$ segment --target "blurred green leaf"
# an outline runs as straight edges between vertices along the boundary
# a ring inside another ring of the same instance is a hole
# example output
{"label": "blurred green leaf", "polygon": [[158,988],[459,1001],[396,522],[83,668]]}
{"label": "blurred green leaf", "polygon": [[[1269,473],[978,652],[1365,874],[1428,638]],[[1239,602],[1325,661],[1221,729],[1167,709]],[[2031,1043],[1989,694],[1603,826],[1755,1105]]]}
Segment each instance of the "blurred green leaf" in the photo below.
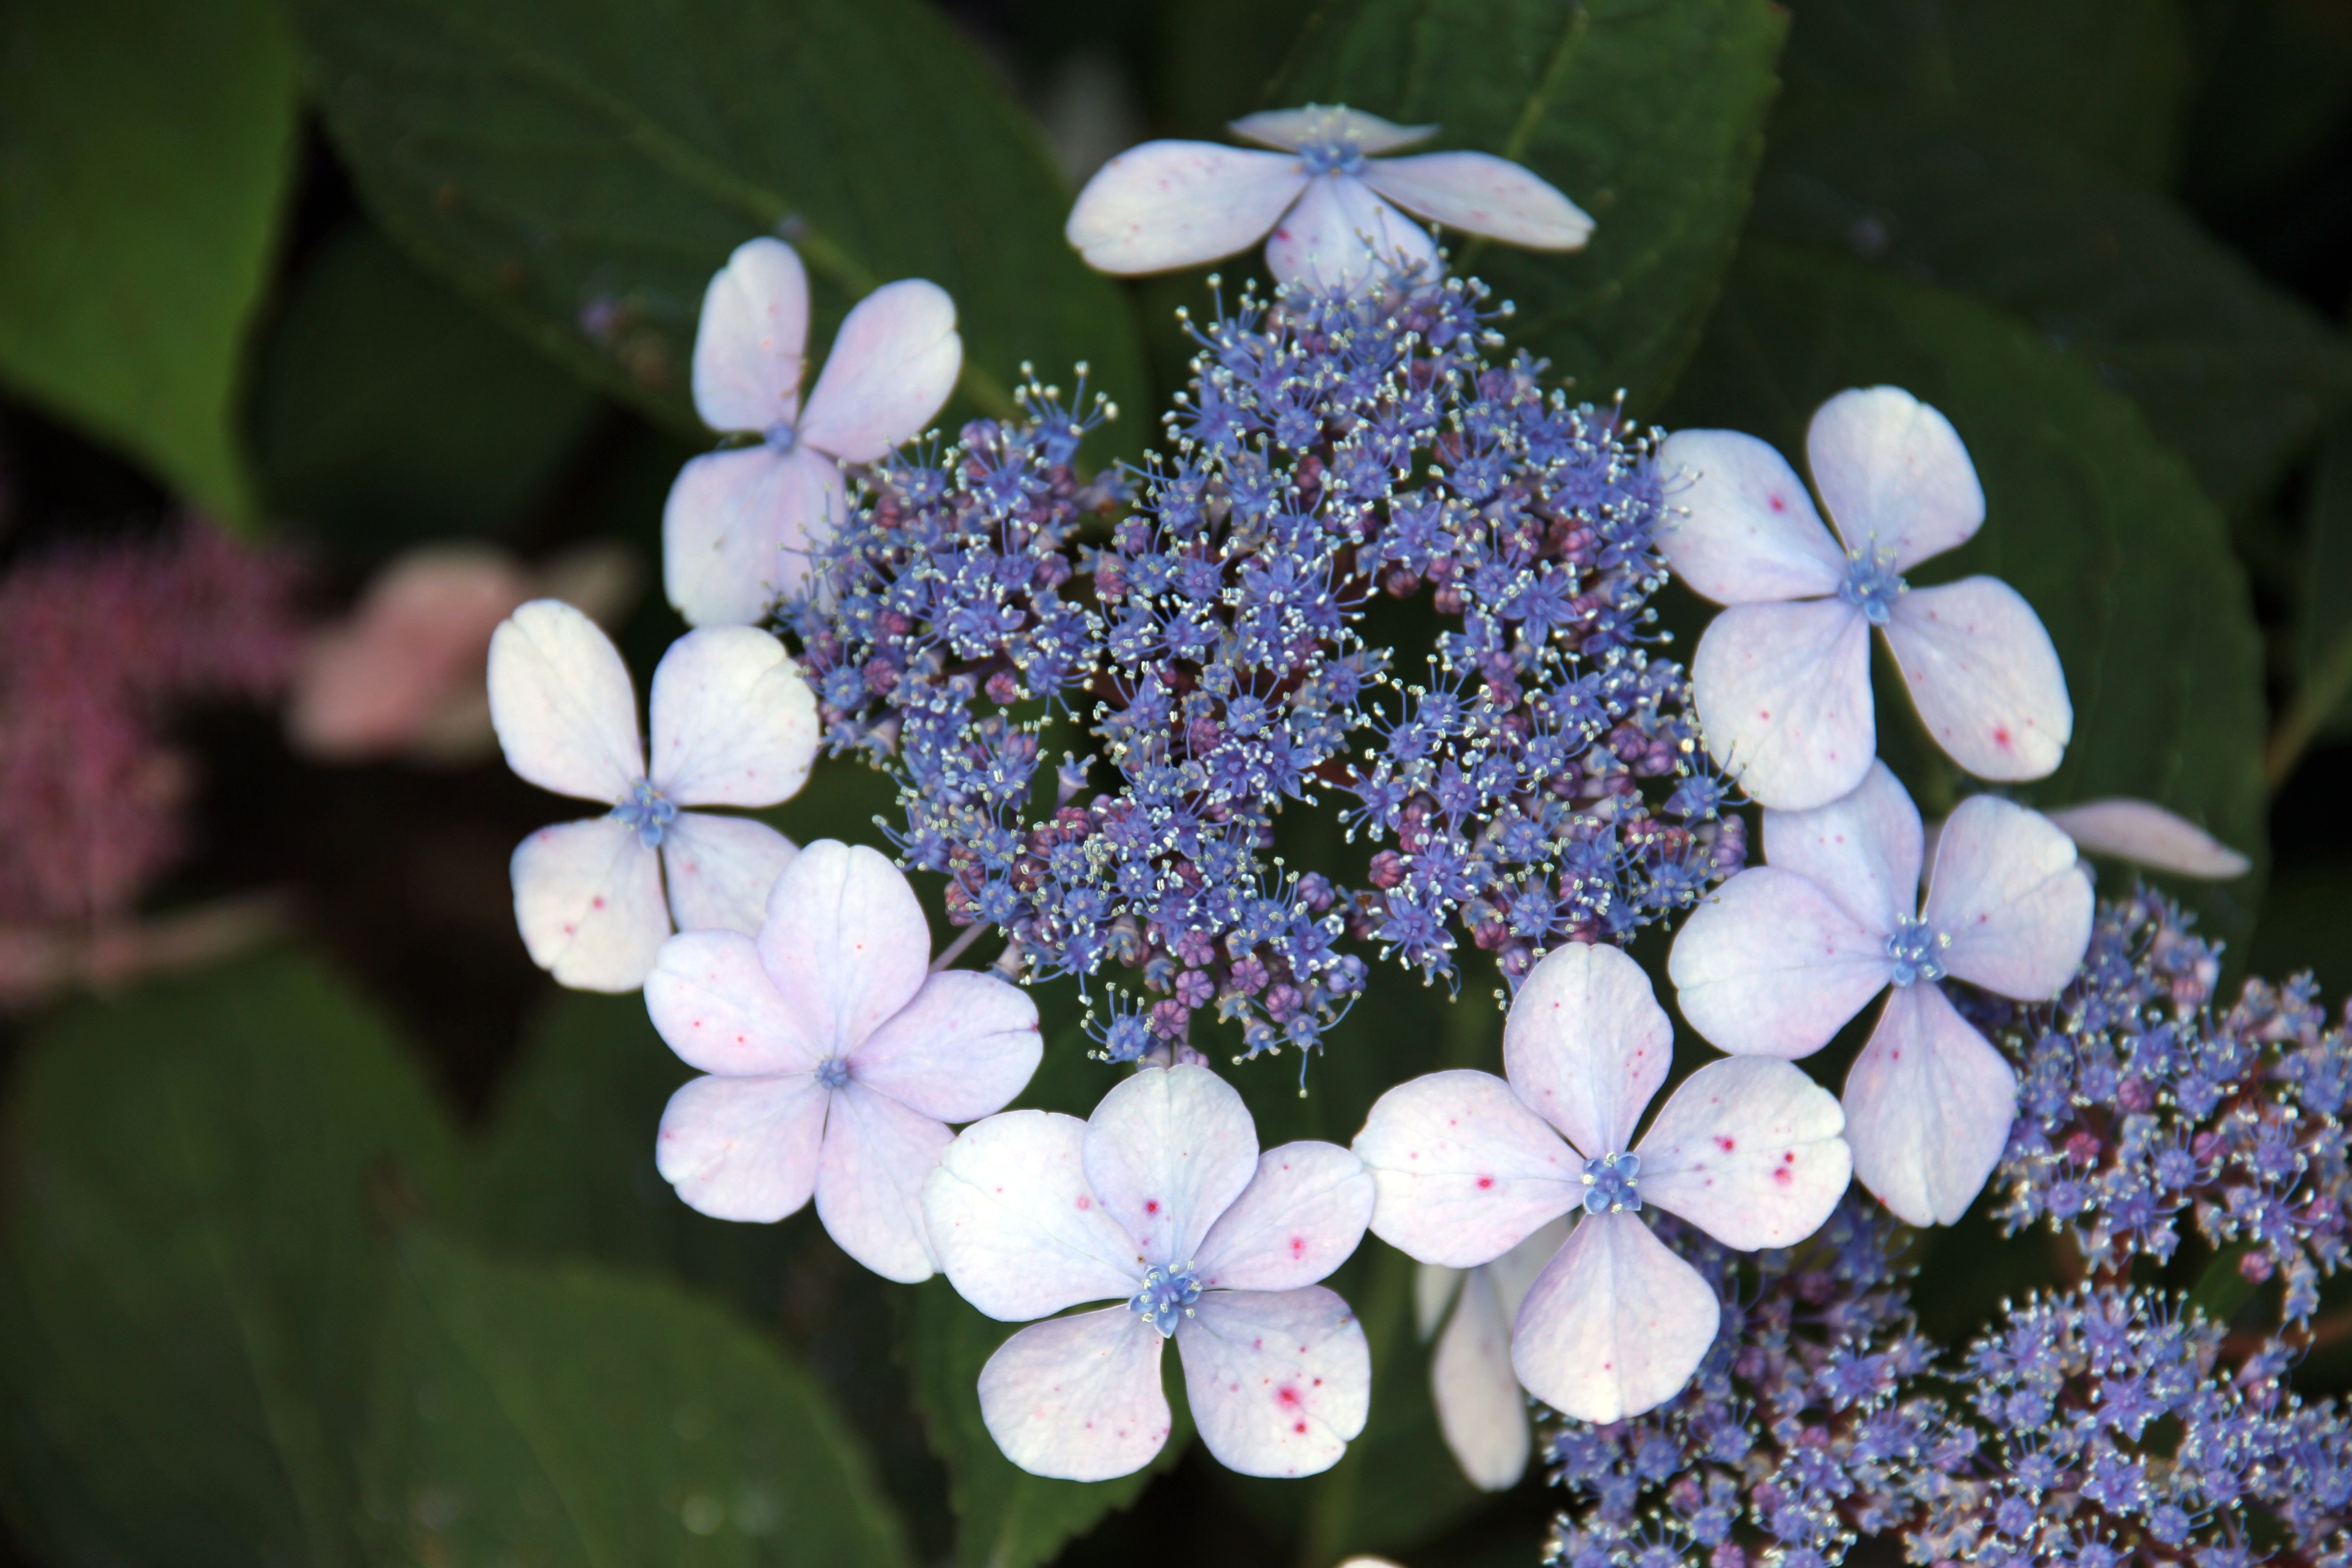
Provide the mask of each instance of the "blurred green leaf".
{"label": "blurred green leaf", "polygon": [[2181,183],[2186,198],[2206,215],[2231,223],[2297,206],[2312,178],[2324,176],[2352,111],[2352,10],[2335,0],[2207,0],[2200,45],[2201,80],[2188,110],[2181,142]]}
{"label": "blurred green leaf", "polygon": [[360,1495],[352,1453],[362,1422],[370,1335],[386,1278],[373,1247],[377,1212],[440,1199],[451,1189],[454,1155],[440,1117],[385,1028],[310,963],[278,955],[73,1008],[39,1036],[20,1065],[11,1129],[10,1211],[0,1274],[0,1479],[11,1523],[48,1563],[336,1564],[361,1561],[353,1529]]}
{"label": "blurred green leaf", "polygon": [[2352,418],[2338,419],[2329,430],[2312,479],[2305,523],[2294,689],[2271,742],[2267,769],[2273,784],[2284,782],[2312,742],[2352,727]]}
{"label": "blurred green leaf", "polygon": [[368,563],[409,544],[457,535],[510,535],[581,444],[600,405],[595,394],[524,346],[497,323],[417,271],[376,230],[355,222],[327,243],[301,274],[267,340],[256,385],[256,456],[266,503],[273,513],[309,525],[340,553]]}
{"label": "blurred green leaf", "polygon": [[1638,406],[1661,400],[1697,339],[1737,240],[1760,153],[1786,15],[1763,0],[1595,0],[1570,6],[1556,0],[1337,0],[1316,15],[1276,96],[1286,102],[1343,102],[1407,122],[1442,121],[1438,148],[1478,148],[1525,163],[1591,213],[1598,226],[1584,251],[1549,255],[1456,241],[1454,268],[1481,277],[1519,309],[1508,333],[1597,400],[1626,388]]}
{"label": "blurred green leaf", "polygon": [[2352,861],[2336,855],[2315,856],[2282,863],[2266,892],[2247,966],[2250,972],[2279,982],[2305,970],[2315,973],[2324,994],[2330,998],[2352,998],[2352,921],[2346,918],[2352,906]]}
{"label": "blurred green leaf", "polygon": [[[2264,707],[2260,645],[2244,576],[2230,552],[2222,519],[2127,401],[2103,388],[2091,370],[1999,311],[1830,256],[1755,242],[1745,249],[1702,352],[1670,412],[1673,425],[1744,428],[1801,463],[1805,426],[1819,403],[1847,386],[1897,384],[1945,412],[1968,445],[1988,499],[1988,521],[1969,544],[1931,562],[1914,580],[1941,582],[1980,571],[2006,579],[2035,605],[2063,659],[2075,713],[2074,739],[2056,774],[2010,792],[2033,804],[2064,804],[2110,795],[2132,795],[2169,806],[2258,860],[2252,877],[2192,894],[2217,935],[2239,939],[2248,931],[2266,856],[2262,750]],[[1970,784],[1928,743],[1890,673],[1880,670],[1880,749],[1933,817],[1948,810]]]}
{"label": "blurred green leaf", "polygon": [[1318,9],[1317,0],[1189,0],[1160,8],[1164,46],[1152,52],[1155,96],[1169,134],[1225,141],[1227,122],[1261,108],[1282,106],[1272,101],[1291,49]]}
{"label": "blurred green leaf", "polygon": [[926,276],[956,296],[966,345],[965,403],[989,414],[1007,414],[1019,362],[1066,385],[1071,363],[1091,361],[1094,384],[1131,405],[1141,381],[1132,326],[1118,291],[1083,266],[1060,237],[1068,197],[1038,135],[939,13],[915,0],[296,0],[292,11],[336,140],[377,219],[418,258],[579,374],[638,405],[682,433],[700,434],[688,400],[689,352],[704,286],[738,243],[773,231],[794,240],[809,267],[814,298],[814,360],[855,298],[894,278]]}
{"label": "blurred green leaf", "polygon": [[135,457],[190,501],[234,523],[250,520],[251,499],[238,448],[236,399],[245,332],[266,284],[296,125],[295,60],[269,0],[156,5],[135,0],[19,0],[0,11],[0,379]]}
{"label": "blurred green leaf", "polygon": [[882,1503],[865,1453],[817,1386],[769,1343],[721,1310],[667,1284],[577,1264],[560,1268],[499,1263],[416,1231],[404,1242],[367,1430],[368,1511],[389,1557],[456,1567],[521,1562],[539,1564],[726,1563],[891,1568],[912,1561],[898,1523]]}

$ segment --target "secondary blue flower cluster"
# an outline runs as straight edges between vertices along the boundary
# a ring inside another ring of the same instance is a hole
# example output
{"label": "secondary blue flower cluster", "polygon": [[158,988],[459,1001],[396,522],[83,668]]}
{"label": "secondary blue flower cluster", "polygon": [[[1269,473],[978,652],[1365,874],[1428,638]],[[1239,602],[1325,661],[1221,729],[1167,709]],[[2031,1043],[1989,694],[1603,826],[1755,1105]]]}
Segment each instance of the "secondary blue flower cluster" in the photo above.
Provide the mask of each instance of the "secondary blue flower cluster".
{"label": "secondary blue flower cluster", "polygon": [[[1339,946],[1349,938],[1452,983],[1458,929],[1517,980],[1542,949],[1570,940],[1620,939],[1696,899],[1746,858],[1741,825],[1717,814],[1727,790],[1693,740],[1684,670],[1648,653],[1649,598],[1664,581],[1653,540],[1665,503],[1652,447],[1614,411],[1570,405],[1525,356],[1496,367],[1476,283],[1397,278],[1355,295],[1292,287],[1199,329],[1191,389],[1167,420],[1170,452],[1126,479],[1081,483],[1071,465],[1088,425],[1033,382],[1019,423],[974,422],[946,454],[898,459],[878,473],[805,598],[783,606],[838,751],[859,750],[899,777],[905,860],[950,878],[950,920],[1002,927],[1032,974],[1095,973],[1107,957],[1137,971],[1153,1000],[1111,997],[1099,1037],[1111,1058],[1129,1061],[1187,1038],[1196,1012],[1239,1025],[1246,1052],[1315,1046],[1366,984],[1366,960]],[[1348,795],[1349,831],[1375,840],[1360,892],[1287,870],[1274,851],[1280,811]]]}
{"label": "secondary blue flower cluster", "polygon": [[2213,1247],[2240,1247],[2239,1269],[2254,1282],[2283,1276],[2286,1318],[2305,1321],[2317,1307],[2319,1280],[2344,1262],[2352,1185],[2342,1113],[2352,1090],[2352,1048],[2342,1028],[2329,1030],[2308,976],[2278,987],[2252,980],[2226,1014],[2211,1006],[2220,958],[2176,906],[2151,893],[2103,902],[2082,973],[2055,1004],[2026,1006],[1977,995],[1961,1005],[2020,1063],[2021,1109],[1995,1182],[2008,1190],[2002,1217],[2012,1233],[2040,1221],[2073,1232],[2092,1268],[2119,1271],[2137,1254],[2166,1261],[2179,1246],[2184,1215]]}

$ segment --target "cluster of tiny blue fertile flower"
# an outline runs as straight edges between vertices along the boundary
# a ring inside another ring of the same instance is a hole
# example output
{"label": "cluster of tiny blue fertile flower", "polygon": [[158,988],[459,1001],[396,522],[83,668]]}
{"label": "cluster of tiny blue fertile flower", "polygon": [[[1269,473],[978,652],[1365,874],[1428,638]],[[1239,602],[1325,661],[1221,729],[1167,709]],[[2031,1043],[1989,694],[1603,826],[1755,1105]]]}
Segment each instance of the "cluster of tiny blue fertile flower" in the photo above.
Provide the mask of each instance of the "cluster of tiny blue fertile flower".
{"label": "cluster of tiny blue fertile flower", "polygon": [[2213,1247],[2241,1247],[2237,1268],[2252,1282],[2283,1277],[2285,1317],[2299,1322],[2317,1309],[2319,1281],[2343,1263],[2352,1184],[2342,1112],[2352,1089],[2352,1054],[2342,1028],[2329,1030],[2307,975],[2280,987],[2252,980],[2226,1014],[2211,1006],[2220,955],[2172,902],[2144,892],[2103,903],[2082,973],[2056,1003],[2028,1005],[1973,995],[1963,1005],[2021,1066],[2021,1111],[1995,1181],[2008,1190],[2003,1216],[2011,1234],[2040,1221],[2072,1233],[2094,1270],[2118,1274],[2138,1255],[2167,1261],[2179,1246],[2184,1215]]}
{"label": "cluster of tiny blue fertile flower", "polygon": [[[1525,356],[1496,367],[1476,283],[1394,276],[1354,294],[1287,284],[1269,307],[1249,297],[1202,331],[1190,394],[1168,420],[1171,453],[1139,472],[1131,506],[1117,480],[1079,483],[1072,459],[1099,405],[1075,418],[1047,387],[1027,387],[1024,423],[974,422],[946,455],[895,460],[878,472],[809,592],[782,605],[838,752],[861,751],[899,777],[905,861],[949,876],[950,920],[1003,928],[1032,974],[1093,973],[1106,957],[1137,969],[1157,1001],[1111,1008],[1102,1042],[1112,1059],[1132,1060],[1186,1039],[1196,1011],[1240,1025],[1247,1053],[1315,1045],[1364,986],[1365,961],[1337,947],[1347,937],[1453,983],[1457,927],[1517,982],[1541,952],[1563,942],[1618,939],[1692,902],[1745,860],[1745,836],[1691,730],[1684,671],[1648,654],[1649,598],[1664,579],[1654,541],[1666,505],[1651,444],[1612,410],[1570,405]],[[1360,892],[1286,871],[1275,852],[1276,815],[1329,794],[1351,796],[1348,823],[1375,843]],[[1425,638],[1426,673],[1391,645]],[[1036,775],[1059,749],[1050,805]]]}

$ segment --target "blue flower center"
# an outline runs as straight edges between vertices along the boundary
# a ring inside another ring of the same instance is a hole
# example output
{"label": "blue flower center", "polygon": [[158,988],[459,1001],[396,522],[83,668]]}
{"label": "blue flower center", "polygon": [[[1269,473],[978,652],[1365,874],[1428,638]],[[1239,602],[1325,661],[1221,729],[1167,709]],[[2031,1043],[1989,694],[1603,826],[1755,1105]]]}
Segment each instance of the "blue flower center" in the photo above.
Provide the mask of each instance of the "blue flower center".
{"label": "blue flower center", "polygon": [[1181,1320],[1190,1315],[1202,1290],[1196,1275],[1189,1265],[1172,1269],[1155,1266],[1145,1274],[1140,1290],[1129,1300],[1130,1309],[1151,1324],[1165,1338],[1173,1336]]}
{"label": "blue flower center", "polygon": [[1859,609],[1873,626],[1885,626],[1890,621],[1895,600],[1908,586],[1894,567],[1894,552],[1878,550],[1874,539],[1868,550],[1849,552],[1846,581],[1839,587],[1839,598]]}
{"label": "blue flower center", "polygon": [[1309,175],[1330,174],[1360,174],[1366,160],[1354,136],[1345,129],[1345,121],[1333,115],[1311,131],[1297,151]]}
{"label": "blue flower center", "polygon": [[767,427],[762,436],[764,446],[780,455],[788,455],[795,448],[798,440],[796,427],[789,421],[779,421]]}
{"label": "blue flower center", "polygon": [[850,1074],[845,1059],[837,1057],[825,1058],[817,1066],[814,1075],[819,1085],[830,1090],[842,1089],[849,1082]]}
{"label": "blue flower center", "polygon": [[641,843],[647,848],[657,848],[663,841],[666,829],[678,816],[678,808],[646,780],[639,779],[627,796],[615,805],[611,815],[635,830]]}
{"label": "blue flower center", "polygon": [[1586,1161],[1582,1178],[1587,1189],[1582,1199],[1583,1208],[1591,1215],[1622,1211],[1633,1213],[1642,1207],[1638,1194],[1639,1155],[1621,1152]]}
{"label": "blue flower center", "polygon": [[1899,917],[1895,931],[1885,940],[1885,953],[1894,963],[1893,983],[1898,986],[1907,986],[1920,980],[1934,981],[1943,978],[1947,972],[1940,961],[1940,953],[1948,942],[1923,919]]}

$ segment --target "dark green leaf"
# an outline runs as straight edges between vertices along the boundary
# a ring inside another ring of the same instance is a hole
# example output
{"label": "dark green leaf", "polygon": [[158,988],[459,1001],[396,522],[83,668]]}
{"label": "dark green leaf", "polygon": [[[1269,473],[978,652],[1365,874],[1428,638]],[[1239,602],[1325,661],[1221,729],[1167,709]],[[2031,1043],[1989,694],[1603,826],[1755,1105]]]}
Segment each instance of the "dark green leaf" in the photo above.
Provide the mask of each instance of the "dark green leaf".
{"label": "dark green leaf", "polygon": [[22,0],[0,12],[0,378],[149,465],[166,484],[227,521],[245,521],[252,510],[236,434],[236,398],[246,329],[265,285],[296,121],[295,63],[269,0],[163,6],[132,0]]}
{"label": "dark green leaf", "polygon": [[1498,246],[1457,245],[1455,269],[1478,274],[1519,308],[1509,334],[1597,400],[1628,388],[1637,406],[1658,402],[1696,343],[1735,244],[1759,159],[1785,16],[1764,0],[1594,0],[1572,6],[1556,0],[1336,0],[1306,34],[1278,97],[1286,102],[1339,101],[1408,122],[1442,121],[1437,147],[1482,149],[1524,163],[1568,194],[1596,218],[1597,229],[1583,252],[1547,256]]}
{"label": "dark green leaf", "polygon": [[2282,227],[2303,228],[2309,182],[2326,179],[2352,113],[2352,7],[2307,0],[2231,0],[2204,7],[2214,36],[2200,39],[2201,79],[2188,110],[2181,137],[2181,184],[2185,196],[2201,213],[2234,226],[2248,220],[2286,220]]}
{"label": "dark green leaf", "polygon": [[512,533],[583,438],[600,404],[594,395],[468,304],[420,274],[379,233],[354,223],[310,260],[270,333],[260,364],[257,391],[256,452],[267,505],[273,513],[309,525],[342,555],[368,561],[425,539]]}
{"label": "dark green leaf", "polygon": [[2352,420],[2340,420],[2330,429],[2312,481],[2300,584],[2301,620],[2295,689],[2272,742],[2269,766],[2273,784],[2283,782],[2313,741],[2342,731],[2352,720]]}
{"label": "dark green leaf", "polygon": [[1282,107],[1272,100],[1292,47],[1317,9],[1316,0],[1190,0],[1162,8],[1166,47],[1153,52],[1161,116],[1172,135],[1225,141],[1227,122],[1261,108]]}
{"label": "dark green leaf", "polygon": [[[2013,319],[1969,301],[1830,257],[1758,243],[1747,247],[1674,410],[1672,424],[1748,429],[1796,458],[1812,409],[1840,389],[1878,384],[1900,384],[1946,413],[1968,445],[1988,498],[1988,522],[1966,547],[1928,563],[1919,578],[1937,582],[1982,571],[2006,579],[2034,605],[2061,654],[2076,716],[2073,742],[2057,773],[2013,792],[2032,804],[2063,804],[2110,795],[2139,796],[2177,811],[2262,861],[2265,851],[2261,649],[2243,574],[2231,555],[2221,518],[2127,401],[2105,389],[2082,362],[2044,345]],[[1881,750],[1932,816],[1949,809],[1968,784],[1927,741],[1889,674],[1879,672]],[[2242,938],[2261,879],[2256,875],[2198,896],[2218,934]]]}
{"label": "dark green leaf", "polygon": [[379,221],[416,256],[570,366],[687,433],[698,431],[688,397],[688,362],[703,288],[738,243],[772,231],[794,239],[810,268],[816,306],[813,359],[850,302],[878,284],[910,275],[929,278],[956,296],[967,350],[964,391],[971,407],[1005,414],[1020,361],[1065,384],[1072,362],[1091,361],[1095,384],[1131,405],[1141,383],[1130,321],[1114,287],[1086,269],[1060,237],[1068,198],[1036,133],[936,10],[913,0],[313,0],[292,7],[332,130]]}
{"label": "dark green leaf", "polygon": [[12,1522],[50,1563],[331,1564],[356,1563],[359,1487],[351,1455],[362,1421],[369,1337],[386,1277],[373,1246],[375,1213],[443,1196],[454,1157],[440,1119],[393,1038],[341,988],[301,960],[275,956],[72,1010],[41,1035],[24,1061],[13,1113],[12,1210],[0,1271],[0,1472]]}
{"label": "dark green leaf", "polygon": [[577,1264],[561,1268],[499,1263],[417,1232],[404,1243],[367,1430],[368,1512],[390,1557],[460,1568],[522,1561],[538,1564],[723,1563],[891,1568],[912,1561],[898,1522],[881,1503],[868,1460],[819,1388],[772,1345],[720,1310],[667,1284]]}
{"label": "dark green leaf", "polygon": [[2352,905],[2352,862],[2338,856],[2312,857],[2281,864],[2265,895],[2247,967],[2251,972],[2279,982],[2305,970],[2315,973],[2325,995],[2332,999],[2352,997],[2352,921],[2346,917]]}

